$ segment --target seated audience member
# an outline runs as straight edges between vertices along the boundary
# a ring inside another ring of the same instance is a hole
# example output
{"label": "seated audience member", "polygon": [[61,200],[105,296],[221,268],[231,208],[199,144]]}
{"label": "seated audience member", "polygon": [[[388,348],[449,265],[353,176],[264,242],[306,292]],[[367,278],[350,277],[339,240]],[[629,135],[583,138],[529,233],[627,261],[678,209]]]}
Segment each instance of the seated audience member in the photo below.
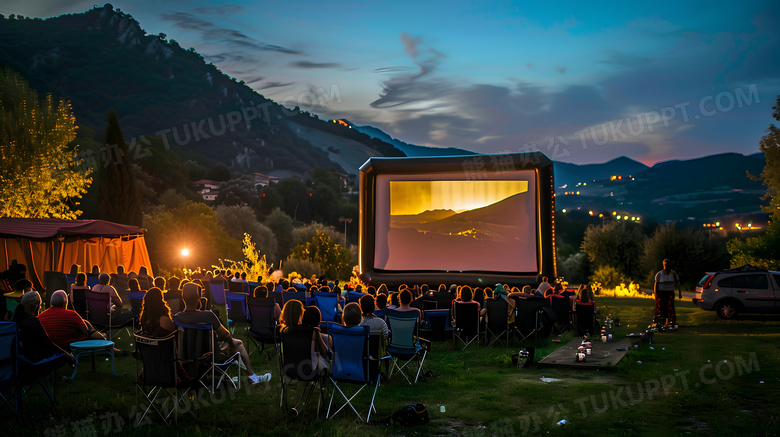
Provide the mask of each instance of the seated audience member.
{"label": "seated audience member", "polygon": [[[22,296],[19,304],[16,308],[11,321],[17,324],[21,354],[33,362],[37,362],[63,352],[65,356],[48,364],[46,369],[40,370],[40,374],[46,374],[61,367],[65,364],[75,362],[72,355],[52,342],[38,317],[42,302],[39,294],[35,291],[28,291]],[[22,366],[21,372],[26,367]]]}
{"label": "seated audience member", "polygon": [[595,301],[595,297],[589,284],[581,284],[578,290],[572,309],[576,311],[576,306],[579,304],[588,304]]}
{"label": "seated audience member", "polygon": [[[199,295],[198,286],[193,283],[188,283],[183,285],[182,290],[182,298],[185,305],[185,309],[174,316],[176,322],[187,324],[207,324],[211,326],[218,339],[227,343],[232,351],[239,352],[241,360],[245,367],[249,380],[254,384],[261,382],[268,381],[271,375],[267,374],[262,377],[254,373],[251,366],[249,356],[241,340],[233,338],[230,333],[221,323],[215,314],[211,311],[199,310]],[[218,361],[226,358],[220,349],[213,352],[219,355]]]}
{"label": "seated audience member", "polygon": [[[386,284],[382,283],[375,291],[375,295],[384,294],[388,295],[390,294],[386,285]],[[369,290],[369,294],[373,294],[370,292],[371,290],[371,286],[369,286]]]}
{"label": "seated audience member", "polygon": [[166,288],[166,280],[162,276],[158,276],[154,278],[153,283],[153,287],[157,287],[161,290],[165,290]]}
{"label": "seated audience member", "polygon": [[416,312],[419,320],[421,312],[418,308],[414,308],[410,306],[412,299],[412,293],[407,289],[406,289],[399,293],[398,292],[400,306],[395,310],[399,311],[410,312]]}
{"label": "seated audience member", "polygon": [[113,286],[109,285],[110,277],[107,273],[100,273],[98,276],[99,283],[92,287],[93,292],[109,294],[112,306],[111,311],[111,321],[112,325],[121,325],[129,321],[133,318],[132,309],[123,309],[123,301]]}
{"label": "seated audience member", "polygon": [[[319,327],[314,327],[312,333],[312,342],[311,351],[312,367],[314,367],[319,371],[323,371],[329,368],[329,361],[328,357],[329,351],[332,346],[332,341],[328,335],[329,340],[327,344],[321,333]],[[294,298],[286,302],[282,310],[280,317],[280,331],[283,335],[293,327],[303,325],[304,308],[302,303]]]}
{"label": "seated audience member", "polygon": [[364,295],[358,300],[362,315],[362,319],[359,325],[368,326],[372,335],[377,335],[381,334],[382,338],[387,339],[389,332],[386,322],[381,318],[374,315],[374,311],[377,309],[375,303],[374,297],[371,295]]}
{"label": "seated audience member", "polygon": [[386,307],[388,309],[398,309],[400,306],[399,293],[397,292],[392,292],[388,297],[388,302],[389,302]]}
{"label": "seated audience member", "polygon": [[[261,286],[254,287],[253,292],[253,297],[261,299],[265,299],[269,298],[268,295],[268,290],[266,286]],[[278,303],[274,302],[274,319],[278,321],[281,313],[281,309]]]}
{"label": "seated audience member", "polygon": [[85,273],[78,273],[74,284],[72,284],[70,288],[69,301],[72,308],[81,314],[86,314],[86,307],[82,308],[77,308],[73,307],[76,303],[77,299],[76,295],[79,294],[83,297],[80,300],[81,302],[85,302],[83,296],[85,291],[91,289],[87,284],[87,277]]}
{"label": "seated audience member", "polygon": [[543,297],[546,295],[548,290],[552,289],[552,285],[549,282],[548,277],[544,276],[542,279],[542,282],[538,285],[536,294]]}
{"label": "seated audience member", "polygon": [[516,304],[515,300],[510,297],[510,293],[504,288],[503,284],[497,283],[493,292],[493,297],[496,299],[502,299],[506,301],[508,305],[507,310],[507,320],[509,324],[514,323],[515,319],[515,312]]}
{"label": "seated audience member", "polygon": [[116,268],[117,272],[111,275],[111,283],[118,292],[127,291],[128,289],[128,276],[125,272],[124,266],[120,265]]}
{"label": "seated audience member", "polygon": [[140,286],[142,290],[148,290],[153,284],[153,279],[148,273],[146,266],[141,266],[138,273],[137,278]]}
{"label": "seated audience member", "polygon": [[460,299],[457,301],[453,301],[453,306],[455,302],[468,303],[472,303],[476,304],[479,309],[479,313],[480,317],[484,316],[486,310],[477,302],[473,300],[473,291],[470,287],[466,285],[461,288]]}
{"label": "seated audience member", "polygon": [[446,292],[448,291],[446,285],[444,284],[440,284],[438,287],[437,292],[441,293]]}
{"label": "seated audience member", "polygon": [[388,297],[386,294],[378,294],[376,298],[376,302],[377,310],[381,311],[385,311],[386,307],[387,307]]}
{"label": "seated audience member", "polygon": [[142,306],[139,318],[140,331],[142,335],[160,338],[166,337],[177,329],[173,321],[170,308],[164,300],[162,290],[157,287],[152,287],[146,293],[143,299]]}
{"label": "seated audience member", "polygon": [[172,277],[167,280],[167,289],[165,289],[165,299],[172,299],[181,298],[181,279],[175,276]]}
{"label": "seated audience member", "polygon": [[351,302],[345,306],[342,316],[342,322],[343,326],[348,327],[352,327],[360,325],[362,320],[361,307],[356,302]]}
{"label": "seated audience member", "polygon": [[52,342],[60,348],[66,351],[70,351],[70,343],[91,339],[92,340],[105,340],[104,336],[81,318],[77,312],[72,310],[67,309],[68,301],[68,294],[63,290],[57,290],[52,295],[50,299],[50,307],[38,316],[40,322],[43,326]]}

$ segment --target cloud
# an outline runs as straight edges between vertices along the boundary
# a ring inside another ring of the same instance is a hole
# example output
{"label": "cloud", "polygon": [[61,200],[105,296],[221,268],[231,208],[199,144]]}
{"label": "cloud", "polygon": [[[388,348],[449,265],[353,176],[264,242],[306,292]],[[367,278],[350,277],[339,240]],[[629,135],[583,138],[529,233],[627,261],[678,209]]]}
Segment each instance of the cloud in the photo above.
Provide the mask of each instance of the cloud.
{"label": "cloud", "polygon": [[371,106],[375,108],[390,108],[428,100],[434,100],[441,95],[448,92],[450,85],[444,80],[435,81],[427,80],[446,55],[433,49],[425,49],[421,39],[417,37],[412,37],[405,33],[401,33],[400,38],[405,50],[419,70],[416,74],[407,74],[397,75],[385,81],[379,98],[372,102]]}
{"label": "cloud", "polygon": [[233,47],[238,46],[263,51],[269,51],[295,55],[299,55],[303,54],[301,51],[259,41],[246,35],[240,31],[218,27],[214,23],[185,12],[161,13],[161,20],[166,21],[173,22],[176,27],[188,30],[198,31],[207,42],[227,45]]}
{"label": "cloud", "polygon": [[287,64],[292,67],[298,68],[309,69],[337,68],[341,67],[341,64],[335,63],[321,63],[306,61],[298,61]]}
{"label": "cloud", "polygon": [[282,87],[290,86],[295,84],[295,82],[281,82],[275,81],[273,82],[269,82],[258,88],[259,89],[268,89]]}
{"label": "cloud", "polygon": [[244,9],[242,6],[233,4],[224,4],[217,7],[202,7],[194,9],[193,11],[199,14],[207,15],[224,14],[231,14],[239,12]]}
{"label": "cloud", "polygon": [[569,67],[560,66],[556,66],[555,69],[561,74],[565,74],[568,68]]}
{"label": "cloud", "polygon": [[408,67],[396,66],[394,67],[383,67],[377,68],[372,71],[375,73],[389,73],[401,71],[408,71],[409,69]]}

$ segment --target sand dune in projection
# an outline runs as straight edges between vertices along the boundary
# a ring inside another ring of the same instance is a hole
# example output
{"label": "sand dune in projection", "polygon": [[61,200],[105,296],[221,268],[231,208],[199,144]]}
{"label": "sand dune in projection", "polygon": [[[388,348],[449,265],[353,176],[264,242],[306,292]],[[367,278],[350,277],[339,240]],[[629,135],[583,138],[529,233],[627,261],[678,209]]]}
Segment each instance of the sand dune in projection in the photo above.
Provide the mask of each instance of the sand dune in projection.
{"label": "sand dune in projection", "polygon": [[535,223],[530,223],[525,208],[527,194],[521,193],[484,207],[458,213],[451,210],[426,211],[420,214],[391,216],[388,238],[389,259],[384,269],[393,270],[499,271],[503,272],[536,271],[536,252]]}

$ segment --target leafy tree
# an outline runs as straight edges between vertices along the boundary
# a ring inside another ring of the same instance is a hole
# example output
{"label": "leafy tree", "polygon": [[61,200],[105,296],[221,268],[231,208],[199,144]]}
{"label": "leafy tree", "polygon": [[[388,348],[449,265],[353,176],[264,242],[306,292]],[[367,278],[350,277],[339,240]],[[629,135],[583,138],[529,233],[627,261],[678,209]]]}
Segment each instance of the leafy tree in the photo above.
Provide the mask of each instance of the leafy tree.
{"label": "leafy tree", "polygon": [[[764,199],[770,199],[770,204],[763,209],[770,214],[770,222],[764,235],[745,239],[733,239],[727,243],[728,251],[732,256],[731,267],[737,267],[747,264],[776,270],[780,269],[780,197],[778,193],[780,189],[780,129],[772,123],[766,131],[759,143],[759,149],[765,154],[766,162],[764,169],[759,177],[767,188]],[[780,121],[780,96],[778,96],[772,115],[775,120]]]}
{"label": "leafy tree", "polygon": [[271,229],[276,237],[278,253],[278,257],[282,259],[287,257],[292,247],[292,238],[293,222],[292,218],[277,207],[265,219],[264,224]]}
{"label": "leafy tree", "polygon": [[252,209],[245,205],[235,205],[231,206],[219,205],[216,209],[217,218],[219,223],[229,236],[238,239],[243,239],[247,234],[256,241],[261,251],[267,259],[272,260],[277,259],[277,239],[272,230],[263,224],[259,223]]}
{"label": "leafy tree", "polygon": [[77,149],[68,149],[67,144],[75,138],[75,118],[67,101],[63,100],[56,102],[49,93],[41,102],[36,91],[30,88],[22,76],[6,67],[0,71],[0,216],[11,217],[76,219],[81,213],[76,200],[86,192],[92,182],[92,169],[83,166],[83,161],[78,158]]}
{"label": "leafy tree", "polygon": [[611,266],[617,268],[620,273],[630,279],[639,277],[641,273],[641,260],[645,238],[637,224],[624,221],[607,222],[604,226],[591,225],[586,229],[581,248],[588,256],[589,261],[593,263],[596,268],[603,266]]}
{"label": "leafy tree", "polygon": [[101,218],[114,222],[140,226],[142,222],[141,202],[130,160],[130,156],[115,111],[110,108],[104,138],[105,158],[108,165],[102,173],[100,181],[99,214]]}
{"label": "leafy tree", "polygon": [[593,284],[593,288],[597,290],[604,288],[605,289],[613,289],[623,284],[627,284],[631,281],[623,275],[617,268],[607,265],[602,265],[595,270],[590,280]]}
{"label": "leafy tree", "polygon": [[223,184],[215,201],[215,205],[225,205],[229,206],[236,205],[248,205],[254,210],[259,207],[259,197],[251,176],[242,176],[241,178],[229,180]]}
{"label": "leafy tree", "polygon": [[313,238],[309,241],[293,248],[290,258],[313,261],[319,264],[324,276],[335,279],[345,279],[349,278],[351,267],[351,263],[350,254],[348,250],[336,244],[330,236],[324,232],[317,231]]}
{"label": "leafy tree", "polygon": [[220,181],[228,181],[231,177],[229,169],[225,165],[221,163],[216,163],[212,168],[209,175],[211,180]]}
{"label": "leafy tree", "polygon": [[[242,254],[241,241],[229,236],[219,224],[215,212],[208,206],[202,203],[188,201],[175,208],[169,209],[161,209],[145,215],[143,226],[149,230],[145,235],[150,258],[168,270],[185,264],[189,268],[211,266],[218,259],[241,259]],[[190,255],[185,260],[179,251],[184,248],[189,249]]]}
{"label": "leafy tree", "polygon": [[292,230],[292,245],[297,246],[307,242],[311,241],[318,232],[326,233],[333,241],[343,241],[343,234],[338,233],[333,226],[329,226],[318,222],[312,222],[302,226],[296,227]]}
{"label": "leafy tree", "polygon": [[657,227],[654,233],[645,243],[642,264],[645,275],[645,282],[648,287],[653,284],[655,275],[662,267],[662,260],[668,258],[672,263],[672,269],[676,271],[680,277],[681,285],[688,289],[693,289],[698,281],[705,272],[719,270],[728,267],[729,259],[723,237],[715,235],[711,237],[707,232],[690,228],[678,230],[673,222],[663,226]]}

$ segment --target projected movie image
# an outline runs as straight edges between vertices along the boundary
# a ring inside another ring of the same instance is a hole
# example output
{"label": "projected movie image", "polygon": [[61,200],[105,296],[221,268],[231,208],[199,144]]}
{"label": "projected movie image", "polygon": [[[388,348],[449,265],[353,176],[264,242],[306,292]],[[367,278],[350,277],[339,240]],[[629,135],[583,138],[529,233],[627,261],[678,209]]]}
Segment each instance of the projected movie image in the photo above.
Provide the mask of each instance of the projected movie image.
{"label": "projected movie image", "polygon": [[[389,180],[388,187],[389,213],[386,220],[378,220],[375,268],[396,271],[445,271],[532,272],[537,270],[536,203],[533,172],[527,172],[529,177],[519,180]],[[386,241],[380,235],[387,235]]]}

